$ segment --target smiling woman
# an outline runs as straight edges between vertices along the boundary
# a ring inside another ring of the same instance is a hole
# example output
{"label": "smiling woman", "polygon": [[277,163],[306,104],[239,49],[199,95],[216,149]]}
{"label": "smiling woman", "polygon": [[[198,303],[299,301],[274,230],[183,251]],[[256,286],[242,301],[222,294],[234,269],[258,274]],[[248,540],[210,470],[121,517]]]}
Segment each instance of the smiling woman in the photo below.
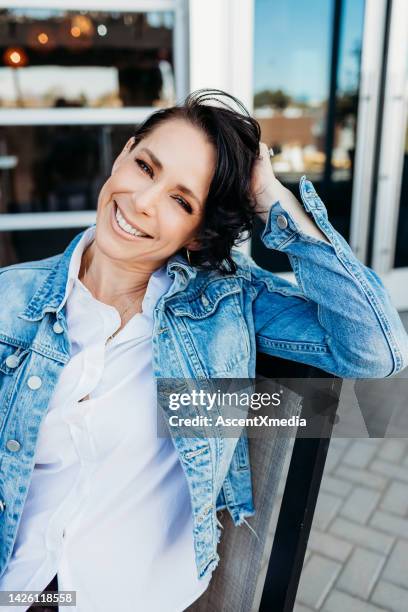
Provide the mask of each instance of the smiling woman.
{"label": "smiling woman", "polygon": [[153,114],[138,129],[136,135],[130,138],[113,165],[112,172],[99,193],[95,239],[84,254],[79,277],[85,286],[101,301],[115,306],[120,313],[123,327],[135,313],[140,312],[142,299],[152,272],[163,266],[174,253],[184,254],[189,260],[202,268],[230,272],[236,269],[230,249],[244,230],[250,231],[255,212],[250,191],[250,170],[259,152],[259,129],[256,121],[248,116],[238,114],[227,107],[219,108],[204,103],[209,96],[207,92],[190,95],[183,106],[164,109]]}
{"label": "smiling woman", "polygon": [[[187,379],[255,378],[257,351],[314,366],[346,378],[380,378],[394,375],[408,364],[408,344],[405,330],[378,275],[360,262],[329,221],[327,209],[305,175],[299,183],[300,202],[275,178],[265,143],[259,142],[259,126],[238,100],[220,90],[193,92],[183,104],[153,113],[128,140],[99,193],[96,224],[77,235],[64,252],[54,257],[0,269],[0,405],[2,409],[0,503],[0,590],[42,590],[57,574],[59,591],[77,591],[76,611],[107,611],[182,612],[205,591],[219,560],[217,548],[221,533],[217,511],[227,509],[236,527],[255,514],[246,429],[234,437],[222,430],[211,437],[206,429],[187,437],[178,427],[169,427],[170,437],[158,437],[156,425],[171,416],[159,383],[167,383],[169,391],[188,390]],[[253,260],[233,248],[251,228],[256,214],[266,223],[261,238],[266,248],[287,253],[298,283],[291,283],[257,266]],[[206,406],[186,403],[178,416],[186,419],[207,414]],[[238,111],[226,105],[225,99],[237,105]]]}

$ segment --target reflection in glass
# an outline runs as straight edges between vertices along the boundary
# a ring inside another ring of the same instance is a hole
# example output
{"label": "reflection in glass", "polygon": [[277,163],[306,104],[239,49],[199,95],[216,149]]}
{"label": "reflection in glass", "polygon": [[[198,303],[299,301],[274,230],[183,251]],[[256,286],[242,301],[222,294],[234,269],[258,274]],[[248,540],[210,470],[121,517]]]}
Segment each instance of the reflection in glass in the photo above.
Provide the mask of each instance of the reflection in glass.
{"label": "reflection in glass", "polygon": [[175,94],[172,41],[175,16],[170,12],[126,13],[94,11],[80,11],[25,9],[2,9],[0,15],[0,108],[89,107],[160,106],[174,104]]}
{"label": "reflection in glass", "polygon": [[38,260],[58,254],[63,252],[73,238],[86,228],[75,227],[77,228],[71,228],[40,230],[30,230],[7,232],[0,232],[0,267],[22,262]]}
{"label": "reflection in glass", "polygon": [[[111,170],[113,160],[128,139],[134,132],[135,126],[118,125],[112,126],[96,126],[82,125],[52,126],[0,126],[0,175],[3,179],[0,201],[0,213],[20,213],[89,210],[96,209],[97,196],[102,185]],[[2,160],[14,160],[1,170]],[[2,151],[7,151],[7,155],[1,155]]]}
{"label": "reflection in glass", "polygon": [[[299,197],[298,184],[301,175],[305,174],[312,181],[327,206],[331,222],[347,239],[349,231],[354,156],[364,10],[364,0],[343,0],[339,21],[333,20],[334,0],[322,0],[306,3],[302,0],[255,0],[254,114],[261,126],[262,140],[274,149],[273,168],[278,178]],[[333,111],[335,119],[334,124],[333,146],[330,152],[331,171],[329,184],[322,184],[326,160],[326,143],[329,107],[330,69],[334,34],[337,30],[340,41],[336,79],[337,85]],[[253,255],[263,266],[276,271],[291,270],[285,254],[274,252],[272,256],[255,237],[253,241]]]}
{"label": "reflection in glass", "polygon": [[[0,225],[2,213],[25,213],[69,211],[96,210],[98,194],[104,182],[110,173],[113,161],[135,129],[134,125],[96,126],[81,125],[77,126],[0,126]],[[25,232],[0,232],[0,266],[35,258],[35,254],[47,252],[43,257],[53,254],[55,246],[53,236],[56,230]],[[50,236],[44,240],[50,244],[37,244],[38,236]],[[72,230],[60,230],[58,236],[72,235]]]}

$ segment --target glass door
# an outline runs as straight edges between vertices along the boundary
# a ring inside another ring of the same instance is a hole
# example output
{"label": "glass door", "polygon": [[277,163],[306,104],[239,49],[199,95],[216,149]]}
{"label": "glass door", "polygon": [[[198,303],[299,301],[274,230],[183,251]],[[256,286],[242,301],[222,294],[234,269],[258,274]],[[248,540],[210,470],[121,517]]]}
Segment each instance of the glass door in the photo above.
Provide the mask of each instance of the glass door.
{"label": "glass door", "polygon": [[401,310],[408,310],[408,135],[407,115],[408,111],[408,3],[404,0],[392,0],[391,11],[384,102],[381,137],[375,220],[373,239],[373,250],[372,267],[379,274],[390,293],[396,307]]}
{"label": "glass door", "polygon": [[[367,50],[378,49],[378,39],[381,35],[383,2],[367,0],[317,0],[310,4],[301,0],[254,0],[254,54],[253,99],[254,115],[260,123],[263,140],[274,149],[273,168],[279,180],[299,198],[298,186],[301,175],[306,174],[325,202],[334,227],[349,241],[353,233],[351,223],[356,191],[362,170],[359,152],[362,138],[367,141],[367,134],[363,132],[367,111],[362,112],[358,101],[366,95],[367,82],[365,78],[367,63],[375,61],[375,51],[368,57]],[[259,238],[261,222],[252,240],[252,255],[259,264],[274,272],[285,273],[291,269],[286,255],[266,249]],[[371,75],[372,106],[375,106],[376,75]]]}

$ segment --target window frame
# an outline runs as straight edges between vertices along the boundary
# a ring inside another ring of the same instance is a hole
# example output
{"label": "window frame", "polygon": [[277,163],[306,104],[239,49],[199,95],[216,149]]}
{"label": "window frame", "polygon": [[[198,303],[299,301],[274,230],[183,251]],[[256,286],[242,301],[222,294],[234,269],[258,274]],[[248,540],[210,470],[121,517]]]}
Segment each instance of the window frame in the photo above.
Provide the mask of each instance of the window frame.
{"label": "window frame", "polygon": [[[121,13],[128,12],[136,13],[170,11],[174,12],[173,48],[176,95],[177,100],[185,98],[189,90],[189,67],[188,56],[189,32],[188,23],[189,17],[188,0],[103,0],[62,0],[22,0],[0,1],[0,9],[33,9],[76,10],[97,10],[106,12],[113,11]],[[129,125],[143,122],[157,107],[103,108],[50,108],[32,109],[28,108],[0,109],[0,126],[69,125]],[[96,218],[96,211],[92,210],[39,213],[0,214],[0,232],[11,231],[81,227],[94,223]]]}

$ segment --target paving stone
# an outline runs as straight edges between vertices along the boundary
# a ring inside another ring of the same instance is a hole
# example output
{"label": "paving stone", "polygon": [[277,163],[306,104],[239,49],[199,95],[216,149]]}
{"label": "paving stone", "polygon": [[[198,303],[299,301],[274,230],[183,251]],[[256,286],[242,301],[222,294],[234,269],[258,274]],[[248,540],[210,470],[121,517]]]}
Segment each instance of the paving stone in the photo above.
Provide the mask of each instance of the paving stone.
{"label": "paving stone", "polygon": [[334,447],[337,449],[345,450],[348,446],[349,447],[352,442],[349,438],[336,437],[332,437],[330,443],[330,448]]}
{"label": "paving stone", "polygon": [[382,577],[389,581],[407,589],[406,593],[408,597],[408,540],[398,540],[389,557],[385,566]]}
{"label": "paving stone", "polygon": [[345,591],[354,596],[366,600],[369,596],[376,582],[386,560],[386,557],[375,552],[367,550],[358,546],[353,551],[342,572],[338,579],[336,586],[341,590]]}
{"label": "paving stone", "polygon": [[343,457],[342,462],[353,467],[362,468],[366,468],[376,454],[378,450],[377,444],[370,440],[365,441],[357,440],[352,445],[347,451]]}
{"label": "paving stone", "polygon": [[387,477],[398,480],[408,483],[408,471],[405,467],[378,460],[376,460],[371,463],[370,470],[376,473],[387,476]]}
{"label": "paving stone", "polygon": [[387,479],[382,476],[373,473],[368,470],[353,468],[341,464],[335,471],[334,475],[351,482],[371,488],[382,490],[386,487],[388,482]]}
{"label": "paving stone", "polygon": [[314,528],[325,531],[332,519],[336,516],[343,501],[341,498],[325,492],[321,491],[318,498],[313,521]]}
{"label": "paving stone", "polygon": [[395,540],[394,538],[387,534],[382,533],[377,530],[370,527],[356,524],[346,519],[337,516],[331,525],[330,524],[329,532],[345,540],[362,546],[368,549],[385,554],[387,554],[391,549]]}
{"label": "paving stone", "polygon": [[352,544],[334,536],[328,533],[324,533],[315,529],[312,529],[307,546],[313,551],[342,562],[346,560],[352,549]]}
{"label": "paving stone", "polygon": [[326,458],[325,467],[325,473],[330,473],[336,468],[340,461],[344,452],[342,448],[338,448],[331,447],[331,444],[330,444],[328,453]]}
{"label": "paving stone", "polygon": [[379,450],[378,454],[378,458],[387,461],[395,463],[400,463],[408,452],[408,445],[406,441],[399,440],[395,439],[385,439]]}
{"label": "paving stone", "polygon": [[337,450],[338,449],[331,449],[331,451],[329,447],[329,452],[327,453],[326,462],[324,466],[324,470],[327,474],[331,474],[335,468],[339,465],[343,452],[341,449]]}
{"label": "paving stone", "polygon": [[380,493],[371,489],[360,487],[354,489],[351,494],[345,502],[340,511],[341,515],[354,521],[362,524],[366,524],[370,516],[377,506],[381,497]]}
{"label": "paving stone", "polygon": [[313,612],[313,610],[311,608],[307,607],[302,604],[296,602],[294,608],[293,607],[293,612]]}
{"label": "paving stone", "polygon": [[407,590],[382,580],[380,580],[376,586],[371,597],[373,603],[384,606],[386,610],[390,610],[393,612],[407,612]]}
{"label": "paving stone", "polygon": [[384,608],[371,604],[342,592],[335,590],[333,590],[329,595],[322,609],[321,607],[322,612],[389,612],[389,608]]}
{"label": "paving stone", "polygon": [[402,537],[408,540],[408,519],[403,519],[385,512],[377,510],[373,515],[370,520],[370,525],[375,528],[381,529],[383,531],[394,535],[398,537]]}
{"label": "paving stone", "polygon": [[313,554],[303,571],[301,576],[298,593],[299,602],[308,606],[314,609],[318,609],[320,607],[335,581],[341,569],[341,563],[324,558],[317,554]]}
{"label": "paving stone", "polygon": [[389,487],[380,503],[380,508],[384,510],[392,512],[403,517],[408,514],[408,484],[404,484],[399,482],[391,482]]}
{"label": "paving stone", "polygon": [[321,486],[321,490],[338,496],[345,497],[349,495],[352,491],[353,485],[339,478],[329,475],[324,474],[322,479]]}

